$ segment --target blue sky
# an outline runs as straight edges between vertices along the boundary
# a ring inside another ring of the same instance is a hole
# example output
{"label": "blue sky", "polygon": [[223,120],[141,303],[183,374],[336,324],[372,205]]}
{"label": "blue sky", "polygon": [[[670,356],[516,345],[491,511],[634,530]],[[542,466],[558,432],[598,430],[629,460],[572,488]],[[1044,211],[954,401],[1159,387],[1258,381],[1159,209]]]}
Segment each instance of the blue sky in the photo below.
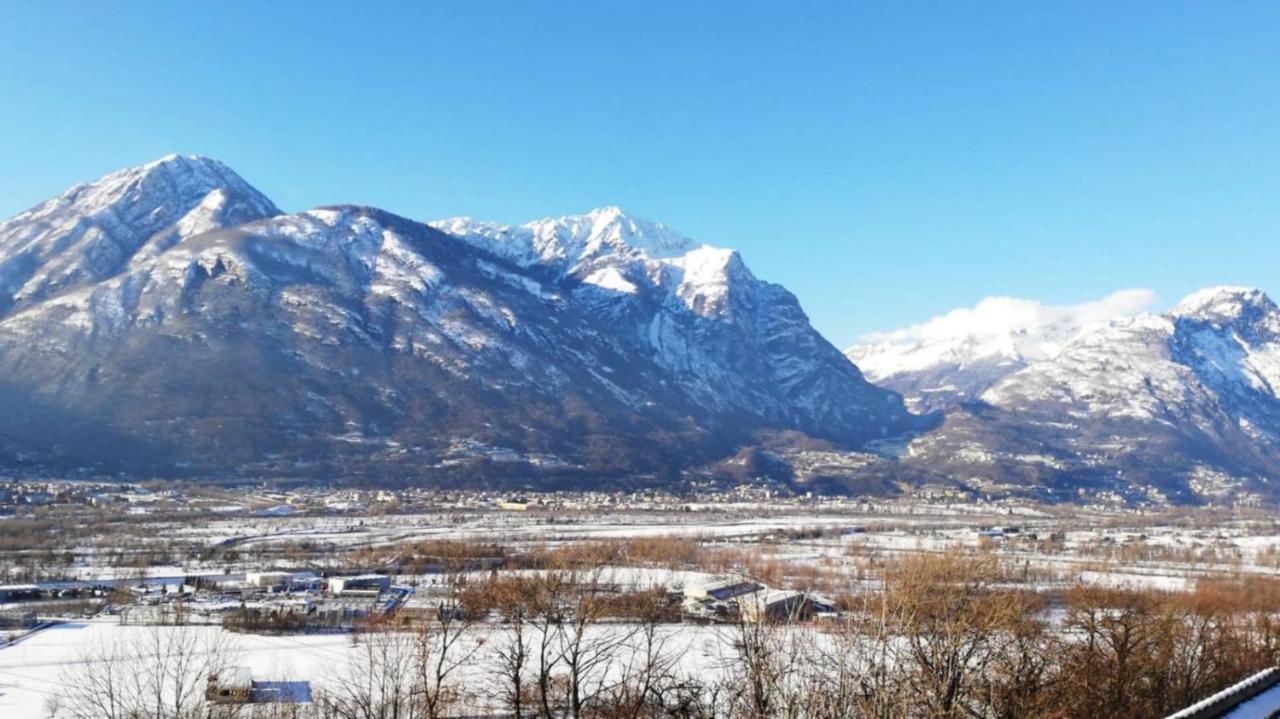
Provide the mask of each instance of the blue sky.
{"label": "blue sky", "polygon": [[336,202],[367,202],[420,220],[460,214],[513,222],[616,204],[710,243],[739,248],[756,274],[793,289],[820,330],[841,347],[863,333],[910,324],[990,295],[1013,295],[1057,303],[1079,302],[1130,286],[1155,289],[1167,304],[1201,285],[1233,283],[1280,291],[1280,2],[1084,2],[588,3],[109,3],[0,1],[0,216],[7,217],[80,181],[172,152],[208,154],[228,163],[289,211]]}

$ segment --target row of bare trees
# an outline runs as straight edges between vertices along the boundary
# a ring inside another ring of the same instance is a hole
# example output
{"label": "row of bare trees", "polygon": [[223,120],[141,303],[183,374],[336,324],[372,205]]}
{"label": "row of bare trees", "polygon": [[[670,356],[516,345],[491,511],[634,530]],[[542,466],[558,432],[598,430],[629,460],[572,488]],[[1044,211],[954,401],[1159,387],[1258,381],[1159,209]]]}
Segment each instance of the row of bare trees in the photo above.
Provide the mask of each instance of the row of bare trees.
{"label": "row of bare trees", "polygon": [[317,696],[316,715],[341,719],[435,719],[484,708],[515,718],[668,716],[648,709],[680,703],[670,700],[678,678],[674,668],[679,658],[666,645],[680,627],[665,589],[619,592],[606,567],[546,571],[517,576],[498,576],[481,583],[446,582],[430,616],[400,624],[374,625],[358,636],[355,660]]}
{"label": "row of bare trees", "polygon": [[1193,592],[1164,592],[1079,586],[1056,598],[1004,586],[994,556],[954,554],[908,558],[890,569],[881,588],[845,597],[845,618],[828,625],[741,625],[731,668],[734,704],[727,711],[717,706],[716,717],[834,719],[838,717],[918,717],[930,719],[1011,719],[1017,717],[1112,717],[1118,719],[1166,716],[1280,660],[1280,582],[1256,579],[1204,583]]}
{"label": "row of bare trees", "polygon": [[[310,678],[316,686],[311,703],[289,707],[287,716],[332,719],[426,719],[481,715],[536,719],[831,719],[846,718],[996,719],[1103,716],[1121,719],[1165,716],[1280,660],[1280,582],[1252,578],[1201,583],[1193,593],[1082,587],[1051,596],[1006,583],[1008,575],[990,553],[954,553],[906,558],[886,568],[880,583],[844,594],[840,619],[813,622],[779,620],[711,626],[679,624],[679,608],[665,590],[625,591],[602,563],[483,577],[461,573],[441,583],[426,613],[365,626],[331,672]],[[168,636],[222,636],[208,629],[170,627],[130,636],[151,637],[147,646],[115,647],[86,658],[52,713],[58,717],[128,719],[198,716],[194,677],[217,669],[227,653]]]}

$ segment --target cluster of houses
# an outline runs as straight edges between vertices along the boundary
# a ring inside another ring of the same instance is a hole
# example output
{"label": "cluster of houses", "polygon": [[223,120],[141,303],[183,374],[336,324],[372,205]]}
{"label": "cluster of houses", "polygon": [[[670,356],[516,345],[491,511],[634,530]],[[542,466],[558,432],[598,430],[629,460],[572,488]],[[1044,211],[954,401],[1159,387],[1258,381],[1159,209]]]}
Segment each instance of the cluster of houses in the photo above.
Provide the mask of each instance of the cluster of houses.
{"label": "cluster of houses", "polygon": [[120,611],[124,623],[145,623],[157,621],[157,611],[167,620],[180,610],[186,621],[219,622],[231,629],[266,632],[347,629],[366,619],[391,612],[411,594],[410,589],[393,587],[389,576],[376,574],[324,577],[308,572],[259,571],[238,575],[193,576],[180,584],[167,584],[159,591],[140,586],[132,588],[138,595],[135,602]]}
{"label": "cluster of houses", "polygon": [[[39,511],[108,511],[159,516],[169,513],[211,513],[283,519],[296,516],[390,514],[444,511],[526,511],[599,513],[603,511],[718,512],[732,505],[784,511],[791,509],[877,513],[919,512],[921,501],[988,503],[969,491],[951,486],[926,485],[903,497],[875,499],[794,493],[767,483],[746,482],[727,487],[718,482],[694,482],[681,492],[651,489],[622,492],[588,491],[514,492],[425,488],[281,487],[266,481],[243,486],[221,487],[144,485],[100,480],[24,480],[0,475],[0,515],[29,516]],[[999,499],[993,506],[1010,503]]]}
{"label": "cluster of houses", "polygon": [[57,505],[80,505],[90,507],[101,507],[111,505],[135,507],[163,502],[175,502],[183,499],[182,494],[174,490],[152,491],[135,484],[111,482],[55,481],[17,481],[0,479],[0,510],[7,509],[12,512]]}
{"label": "cluster of houses", "polygon": [[[267,483],[225,488],[208,487],[160,488],[131,483],[95,480],[24,480],[0,475],[0,513],[27,514],[39,507],[114,509],[136,514],[151,514],[163,511],[210,512],[284,518],[300,515],[456,510],[555,511],[717,511],[727,504],[770,504],[779,508],[818,505],[834,511],[846,509],[874,510],[864,499],[807,495],[794,496],[775,487],[748,483],[726,488],[715,483],[703,487],[696,483],[681,494],[653,488],[626,492],[582,491],[559,491],[523,493],[477,490],[446,490],[431,488],[274,487]],[[942,493],[951,500],[954,488]]]}
{"label": "cluster of houses", "polygon": [[[234,629],[265,632],[349,629],[368,619],[394,615],[406,620],[429,619],[439,610],[429,583],[417,589],[394,585],[390,575],[373,573],[322,577],[310,572],[252,571],[241,574],[210,574],[118,580],[94,584],[68,582],[0,587],[0,611],[26,612],[69,594],[118,598],[108,609],[125,624],[219,623]],[[835,616],[838,608],[832,599],[810,592],[772,588],[748,579],[730,578],[689,585],[675,590],[683,618],[689,621],[706,622],[782,620],[807,621]],[[9,618],[0,613],[0,625],[17,626],[35,619]],[[128,602],[118,602],[120,595],[128,595]]]}
{"label": "cluster of houses", "polygon": [[0,585],[0,630],[28,628],[36,624],[36,612],[55,617],[101,610],[118,617],[122,624],[222,623],[230,626],[240,621],[241,628],[344,629],[370,617],[394,611],[413,592],[406,587],[393,587],[390,576],[378,574],[322,577],[310,572],[257,571],[240,574],[203,574],[182,576],[47,582],[16,585]]}

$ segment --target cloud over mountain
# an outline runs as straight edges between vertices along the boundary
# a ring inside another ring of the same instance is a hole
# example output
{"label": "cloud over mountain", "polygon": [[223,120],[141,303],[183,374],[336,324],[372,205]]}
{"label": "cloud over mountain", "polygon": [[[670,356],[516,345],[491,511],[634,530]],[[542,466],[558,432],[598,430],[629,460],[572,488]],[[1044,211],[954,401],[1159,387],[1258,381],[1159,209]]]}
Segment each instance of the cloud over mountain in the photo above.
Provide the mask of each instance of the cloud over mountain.
{"label": "cloud over mountain", "polygon": [[919,408],[933,408],[976,396],[1001,377],[1032,362],[1054,356],[1066,342],[1106,322],[1152,310],[1159,300],[1153,291],[1141,288],[1120,290],[1100,299],[1069,305],[1052,305],[1029,299],[1000,296],[985,297],[973,307],[959,308],[916,325],[893,331],[866,335],[845,353],[871,380],[902,392]]}

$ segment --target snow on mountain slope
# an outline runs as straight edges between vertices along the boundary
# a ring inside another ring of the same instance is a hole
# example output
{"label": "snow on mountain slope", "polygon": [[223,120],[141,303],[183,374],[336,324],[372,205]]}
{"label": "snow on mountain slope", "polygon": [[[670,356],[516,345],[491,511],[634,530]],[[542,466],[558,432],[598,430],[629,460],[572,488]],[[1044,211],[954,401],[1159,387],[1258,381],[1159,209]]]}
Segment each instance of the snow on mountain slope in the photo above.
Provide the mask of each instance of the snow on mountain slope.
{"label": "snow on mountain slope", "polygon": [[[552,465],[589,477],[662,472],[706,463],[735,450],[758,432],[800,430],[852,449],[921,429],[924,421],[906,412],[899,396],[871,385],[811,327],[793,294],[755,277],[734,251],[698,246],[672,230],[607,208],[587,215],[460,237],[373,208],[338,206],[285,215],[217,162],[168,157],[72,192],[4,225],[8,238],[42,238],[34,247],[74,247],[79,226],[109,226],[113,257],[24,295],[0,322],[0,404],[18,409],[0,416],[0,434],[28,438],[44,457],[165,474],[180,466],[215,472],[409,473],[456,472],[450,452],[460,446],[502,447],[504,457],[556,456]],[[11,241],[0,260],[58,254]]]}
{"label": "snow on mountain slope", "polygon": [[183,239],[203,232],[280,214],[274,204],[222,163],[203,157],[170,155],[142,166],[111,173],[94,182],[74,186],[65,193],[0,224],[0,318],[10,310],[113,276],[139,254],[151,257]]}
{"label": "snow on mountain slope", "polygon": [[1034,364],[1006,378],[982,395],[983,401],[1005,407],[1042,402],[1060,402],[1068,406],[1066,413],[1080,417],[1107,415],[1152,419],[1181,413],[1197,391],[1210,395],[1255,395],[1260,402],[1276,402],[1280,378],[1280,311],[1262,291],[1247,288],[1220,287],[1206,289],[1187,297],[1166,315],[1144,315],[1119,321],[1075,339],[1047,361]]}
{"label": "snow on mountain slope", "polygon": [[[860,433],[861,441],[879,439],[921,429],[930,421],[911,417],[898,397],[875,388],[810,326],[795,297],[784,289],[756,278],[736,251],[699,244],[668,227],[607,207],[587,213],[509,227],[462,218],[431,223],[438,228],[548,279],[578,304],[615,328],[615,340],[674,374],[688,393],[702,403],[732,412],[764,413],[780,423],[822,436],[830,436],[830,428],[870,424],[871,433]],[[780,403],[774,394],[780,392],[787,399]],[[764,379],[760,386],[747,378]]]}
{"label": "snow on mountain slope", "polygon": [[482,249],[526,268],[536,268],[557,279],[573,278],[586,285],[623,294],[636,294],[641,288],[665,288],[670,300],[677,300],[696,313],[710,315],[722,309],[731,274],[750,275],[735,251],[699,244],[667,226],[627,214],[618,207],[604,207],[584,214],[544,219],[517,226],[507,226],[465,218],[455,218],[429,223],[438,230],[453,234]]}
{"label": "snow on mountain slope", "polygon": [[664,225],[628,215],[619,208],[612,206],[594,210],[586,214],[543,219],[516,226],[509,226],[462,217],[427,223],[437,229],[461,237],[490,252],[523,266],[539,264],[558,268],[566,272],[572,272],[594,259],[604,255],[617,254],[654,259],[682,254],[697,247],[693,241]]}
{"label": "snow on mountain slope", "polygon": [[1276,306],[1264,292],[1258,289],[1236,286],[1220,286],[1207,288],[1194,293],[1181,300],[1169,313],[1172,317],[1192,319],[1219,325],[1243,324],[1251,330],[1263,332],[1271,336],[1280,330],[1275,321]]}
{"label": "snow on mountain slope", "polygon": [[1053,357],[1065,344],[1111,320],[1134,315],[1154,305],[1156,295],[1147,289],[1122,290],[1098,300],[1075,305],[1047,305],[1031,300],[1008,297],[987,297],[972,308],[960,308],[921,324],[890,332],[867,335],[856,345],[847,349],[845,354],[873,382],[903,393],[914,410],[940,409],[977,396],[1001,378],[1035,361]]}
{"label": "snow on mountain slope", "polygon": [[1168,318],[1152,315],[1143,315],[1097,329],[1069,343],[1052,357],[1010,374],[981,395],[982,401],[1005,408],[1027,407],[1041,403],[1061,404],[1063,418],[1094,419],[1101,417],[1125,417],[1150,420],[1160,416],[1170,407],[1182,406],[1189,398],[1191,370],[1173,361],[1170,344],[1176,327]]}
{"label": "snow on mountain slope", "polygon": [[[911,447],[915,456],[937,468],[977,476],[1031,475],[1049,483],[1074,482],[1122,483],[1126,488],[1147,487],[1184,502],[1229,495],[1277,494],[1269,479],[1280,475],[1280,309],[1260,290],[1219,286],[1194,293],[1164,315],[1147,314],[1117,320],[1070,340],[1054,356],[1031,363],[997,382],[981,395],[983,406],[952,411],[937,436]],[[1007,448],[1030,447],[1021,457]]]}

